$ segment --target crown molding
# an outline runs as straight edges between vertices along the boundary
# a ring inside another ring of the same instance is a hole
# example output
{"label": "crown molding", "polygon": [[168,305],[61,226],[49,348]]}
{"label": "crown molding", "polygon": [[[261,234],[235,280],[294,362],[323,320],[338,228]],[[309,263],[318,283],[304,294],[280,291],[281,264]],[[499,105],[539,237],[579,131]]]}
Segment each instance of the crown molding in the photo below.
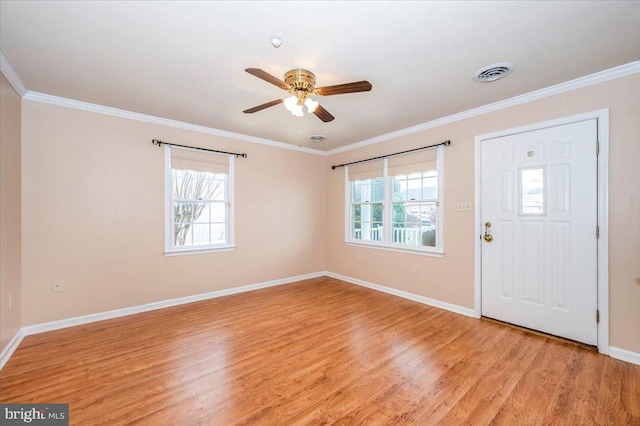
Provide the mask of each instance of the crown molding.
{"label": "crown molding", "polygon": [[326,155],[333,155],[385,141],[462,120],[544,98],[618,78],[623,77],[640,72],[640,60],[629,63],[572,80],[493,103],[454,114],[368,139],[341,147],[326,151]]}
{"label": "crown molding", "polygon": [[1,49],[0,52],[0,70],[5,76],[10,83],[21,97],[24,97],[28,92],[25,86],[18,75],[10,62]]}
{"label": "crown molding", "polygon": [[165,118],[104,106],[36,92],[28,91],[22,99],[38,102],[50,104],[91,112],[155,124],[171,127],[238,140],[280,148],[323,156],[327,156],[326,152],[315,149],[302,147],[282,142],[241,134]]}
{"label": "crown molding", "polygon": [[3,73],[24,99],[98,113],[198,132],[238,140],[322,156],[329,156],[382,142],[488,113],[577,89],[619,78],[640,72],[640,61],[636,61],[545,88],[440,118],[327,151],[303,147],[281,142],[222,130],[204,126],[134,112],[26,90],[20,79],[4,54],[0,50],[1,68]]}

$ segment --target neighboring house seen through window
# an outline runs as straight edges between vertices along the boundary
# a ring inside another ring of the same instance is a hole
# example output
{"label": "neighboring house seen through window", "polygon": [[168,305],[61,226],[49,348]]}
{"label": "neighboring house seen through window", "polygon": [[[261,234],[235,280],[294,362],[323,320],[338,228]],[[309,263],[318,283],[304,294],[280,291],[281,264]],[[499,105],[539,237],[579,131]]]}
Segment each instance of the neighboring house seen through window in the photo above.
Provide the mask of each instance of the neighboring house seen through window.
{"label": "neighboring house seen through window", "polygon": [[442,183],[440,172],[442,147],[426,150],[348,166],[346,171],[347,208],[347,218],[348,228],[346,238],[347,242],[365,244],[398,249],[442,253],[442,210],[441,205]]}
{"label": "neighboring house seen through window", "polygon": [[201,151],[173,147],[166,145],[167,187],[167,208],[166,253],[182,253],[208,251],[233,248],[233,228],[232,224],[233,214],[233,156],[223,155]]}

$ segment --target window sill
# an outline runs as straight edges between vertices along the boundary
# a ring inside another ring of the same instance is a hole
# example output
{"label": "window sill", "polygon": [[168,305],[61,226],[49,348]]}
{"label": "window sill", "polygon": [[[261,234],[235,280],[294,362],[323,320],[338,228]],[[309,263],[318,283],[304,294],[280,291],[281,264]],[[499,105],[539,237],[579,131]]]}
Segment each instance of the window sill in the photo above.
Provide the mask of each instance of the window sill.
{"label": "window sill", "polygon": [[202,254],[224,252],[234,251],[236,246],[223,246],[214,248],[210,247],[203,248],[183,249],[177,249],[165,251],[164,254],[167,257]]}
{"label": "window sill", "polygon": [[440,251],[423,249],[419,248],[413,248],[397,246],[367,243],[358,241],[345,241],[344,244],[348,246],[371,248],[372,249],[404,253],[427,256],[440,258],[444,257],[444,252]]}

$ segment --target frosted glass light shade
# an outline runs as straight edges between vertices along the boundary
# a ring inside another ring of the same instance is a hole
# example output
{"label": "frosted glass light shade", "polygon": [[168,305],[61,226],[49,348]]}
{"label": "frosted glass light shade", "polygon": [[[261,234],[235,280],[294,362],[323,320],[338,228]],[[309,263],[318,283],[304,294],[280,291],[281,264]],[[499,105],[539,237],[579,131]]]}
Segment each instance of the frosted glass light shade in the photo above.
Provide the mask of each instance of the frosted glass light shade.
{"label": "frosted glass light shade", "polygon": [[309,113],[313,113],[315,111],[319,104],[318,102],[314,101],[310,98],[307,98],[304,103],[307,108]]}

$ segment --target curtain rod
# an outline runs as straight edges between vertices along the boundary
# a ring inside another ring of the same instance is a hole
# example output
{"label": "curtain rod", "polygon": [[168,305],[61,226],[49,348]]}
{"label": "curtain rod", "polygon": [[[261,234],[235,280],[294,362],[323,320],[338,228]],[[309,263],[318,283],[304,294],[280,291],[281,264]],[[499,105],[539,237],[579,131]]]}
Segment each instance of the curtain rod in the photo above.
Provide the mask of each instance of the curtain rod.
{"label": "curtain rod", "polygon": [[156,139],[152,139],[152,143],[157,146],[166,145],[179,147],[210,152],[232,155],[238,157],[247,158],[247,153],[237,153],[215,150],[202,148],[189,146],[170,143],[161,141]]}
{"label": "curtain rod", "polygon": [[408,153],[435,147],[443,145],[444,146],[448,146],[452,143],[449,139],[442,142],[437,144],[436,144],[418,148],[413,149],[385,155],[357,161],[347,163],[338,165],[332,165],[332,170],[337,168],[351,165],[359,163],[371,161]]}

